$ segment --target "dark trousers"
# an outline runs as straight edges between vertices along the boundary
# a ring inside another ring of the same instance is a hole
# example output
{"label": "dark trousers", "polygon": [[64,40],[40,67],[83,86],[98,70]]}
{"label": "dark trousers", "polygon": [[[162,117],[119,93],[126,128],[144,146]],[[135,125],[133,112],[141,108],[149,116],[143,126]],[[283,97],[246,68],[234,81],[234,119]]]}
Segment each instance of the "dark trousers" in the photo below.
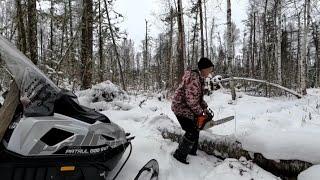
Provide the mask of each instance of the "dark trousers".
{"label": "dark trousers", "polygon": [[197,149],[198,142],[199,138],[199,131],[197,127],[196,128],[196,124],[195,120],[180,116],[176,116],[182,128],[185,132],[184,137],[191,141],[195,143],[193,149],[192,147],[192,151],[196,151]]}

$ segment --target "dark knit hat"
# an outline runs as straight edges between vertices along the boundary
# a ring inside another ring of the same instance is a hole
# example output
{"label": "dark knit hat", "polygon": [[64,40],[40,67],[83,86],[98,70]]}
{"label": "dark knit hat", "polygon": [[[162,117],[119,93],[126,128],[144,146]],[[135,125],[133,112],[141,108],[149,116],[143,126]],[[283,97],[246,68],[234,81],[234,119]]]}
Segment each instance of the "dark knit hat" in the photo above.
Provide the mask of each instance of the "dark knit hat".
{"label": "dark knit hat", "polygon": [[214,67],[214,66],[210,59],[204,57],[200,58],[200,59],[198,63],[198,69],[200,70],[205,69],[210,67]]}

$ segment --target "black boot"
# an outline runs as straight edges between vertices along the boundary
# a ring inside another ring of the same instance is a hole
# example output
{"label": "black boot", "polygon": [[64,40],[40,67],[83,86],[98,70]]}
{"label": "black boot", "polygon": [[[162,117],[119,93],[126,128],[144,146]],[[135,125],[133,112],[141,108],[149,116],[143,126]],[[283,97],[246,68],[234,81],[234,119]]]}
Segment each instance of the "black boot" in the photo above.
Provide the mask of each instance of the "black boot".
{"label": "black boot", "polygon": [[197,156],[198,142],[197,140],[192,147],[191,151],[189,153],[190,155]]}
{"label": "black boot", "polygon": [[193,146],[194,142],[189,140],[185,137],[183,137],[182,140],[179,145],[176,151],[174,152],[173,157],[179,161],[185,164],[189,164],[190,163],[186,161],[187,156],[191,150]]}
{"label": "black boot", "polygon": [[196,156],[197,155],[196,151],[197,153],[198,146],[199,136],[199,132],[196,136],[196,141],[195,141],[191,150],[189,153],[191,155]]}

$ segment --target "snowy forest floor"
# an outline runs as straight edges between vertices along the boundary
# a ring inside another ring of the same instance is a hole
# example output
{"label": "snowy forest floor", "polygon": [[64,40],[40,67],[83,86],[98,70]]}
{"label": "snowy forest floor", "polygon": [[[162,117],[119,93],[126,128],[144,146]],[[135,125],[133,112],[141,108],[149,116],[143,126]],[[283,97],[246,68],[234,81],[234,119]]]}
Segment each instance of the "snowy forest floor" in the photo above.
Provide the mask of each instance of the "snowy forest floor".
{"label": "snowy forest floor", "polygon": [[[189,156],[190,165],[185,165],[178,162],[171,157],[178,144],[167,139],[163,139],[155,124],[164,123],[170,127],[170,123],[163,122],[159,115],[167,115],[177,126],[178,122],[170,108],[171,102],[166,99],[159,100],[160,94],[142,94],[128,95],[107,83],[98,85],[89,90],[78,92],[79,100],[81,104],[100,110],[114,122],[124,128],[126,132],[130,132],[136,138],[132,141],[133,147],[132,155],[119,176],[119,179],[132,179],[137,173],[140,168],[149,160],[153,158],[159,160],[160,170],[159,180],[181,179],[188,180],[196,180],[233,179],[237,180],[248,179],[281,179],[262,169],[253,163],[244,159],[227,159],[223,161],[213,156],[208,155],[202,151],[198,151],[198,156]],[[318,164],[320,161],[320,145],[319,141],[316,137],[320,137],[320,89],[308,89],[308,95],[301,99],[282,97],[275,98],[255,97],[238,92],[236,101],[230,104],[230,94],[224,90],[215,91],[209,96],[205,96],[205,100],[208,102],[209,108],[214,109],[216,119],[231,115],[235,115],[235,120],[209,129],[206,133],[222,135],[235,135],[246,150],[263,154],[266,158],[275,160],[282,159],[296,159]],[[313,170],[309,170],[306,177],[306,173],[302,173],[299,179],[307,179],[318,174],[313,172],[319,171],[319,167],[313,166]],[[113,101],[109,102],[101,101],[101,92],[112,92]],[[123,162],[128,153],[128,149],[122,160]],[[114,171],[116,171],[122,163],[119,164]],[[112,177],[115,172],[111,172],[110,177]]]}
{"label": "snowy forest floor", "polygon": [[[163,126],[179,126],[176,118],[170,108],[171,104],[170,99],[159,99],[161,94],[132,93],[128,94],[108,81],[97,85],[88,90],[77,92],[79,102],[84,105],[100,111],[108,116],[110,120],[123,127],[126,132],[130,132],[135,138],[132,142],[133,150],[130,158],[117,179],[133,179],[143,165],[149,160],[155,158],[159,163],[160,169],[159,180],[168,180],[182,179],[187,180],[213,180],[225,179],[229,180],[260,179],[280,179],[251,162],[243,158],[222,160],[198,150],[198,156],[188,156],[189,165],[185,165],[178,162],[171,155],[179,144],[163,138],[157,127],[160,123]],[[270,98],[249,96],[241,92],[237,92],[237,101],[230,103],[231,95],[225,90],[214,91],[210,96],[204,96],[209,106],[215,113],[214,120],[231,115],[235,115],[235,120],[206,130],[205,134],[226,135],[234,135],[241,142],[244,149],[251,152],[260,152],[265,158],[276,160],[296,159],[316,164],[320,164],[320,145],[318,137],[320,137],[320,89],[308,89],[308,95],[300,99],[284,97]],[[299,180],[305,180],[320,179],[320,165],[315,165],[297,176]],[[108,177],[112,178],[129,153],[128,148],[120,163]],[[164,116],[172,120],[172,124],[168,123]]]}

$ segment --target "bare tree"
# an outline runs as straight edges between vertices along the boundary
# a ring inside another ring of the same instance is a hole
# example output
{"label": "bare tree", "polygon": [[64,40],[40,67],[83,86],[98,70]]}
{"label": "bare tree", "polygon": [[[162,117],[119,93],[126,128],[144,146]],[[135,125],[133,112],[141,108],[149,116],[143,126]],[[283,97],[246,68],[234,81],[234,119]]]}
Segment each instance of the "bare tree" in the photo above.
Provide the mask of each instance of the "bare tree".
{"label": "bare tree", "polygon": [[92,75],[92,65],[93,37],[93,4],[92,0],[83,0],[83,7],[82,26],[81,47],[81,56],[82,66],[81,70],[82,80],[82,88],[89,88],[91,87]]}
{"label": "bare tree", "polygon": [[30,58],[34,64],[37,64],[38,59],[37,61],[38,56],[37,51],[37,13],[36,4],[36,0],[28,0],[28,6],[27,4],[28,10],[28,45],[30,54]]}
{"label": "bare tree", "polygon": [[16,0],[17,18],[18,22],[17,21],[18,31],[18,40],[17,45],[20,50],[24,53],[26,53],[26,47],[27,49],[26,42],[26,37],[25,30],[24,19],[23,21],[24,14],[21,3],[21,0]]}
{"label": "bare tree", "polygon": [[183,9],[182,4],[182,0],[178,0],[178,14],[177,18],[178,24],[178,30],[179,34],[178,43],[178,64],[177,62],[178,66],[177,73],[178,81],[181,81],[184,71],[185,55],[185,37],[184,26]]}
{"label": "bare tree", "polygon": [[126,90],[125,81],[124,83],[124,78],[121,65],[119,53],[117,49],[116,41],[115,40],[113,30],[111,23],[111,22],[108,9],[108,5],[106,1],[107,0],[104,0],[106,11],[108,23],[111,36],[114,50],[117,60],[120,74],[120,77],[122,85],[123,90]]}
{"label": "bare tree", "polygon": [[173,23],[174,15],[174,11],[172,7],[170,7],[170,22],[169,39],[168,46],[167,65],[167,88],[166,86],[167,90],[170,86],[171,88],[173,87],[173,83],[171,82],[173,78],[172,75],[172,56],[173,40],[173,31],[174,21]]}
{"label": "bare tree", "polygon": [[302,50],[300,62],[301,74],[301,92],[304,96],[305,95],[307,94],[306,89],[306,72],[307,46],[307,39],[309,24],[310,5],[310,0],[305,0],[304,11],[304,25]]}
{"label": "bare tree", "polygon": [[232,52],[232,39],[231,34],[232,36],[231,27],[231,0],[227,0],[227,28],[228,36],[227,43],[227,47],[228,65],[228,72],[231,78],[230,85],[232,97],[232,100],[235,100],[236,98],[235,90],[234,85],[234,81],[232,79],[232,63],[233,59]]}
{"label": "bare tree", "polygon": [[99,56],[99,74],[98,72],[100,82],[102,82],[104,79],[104,65],[105,67],[104,63],[103,48],[104,43],[103,45],[102,28],[102,19],[101,4],[101,0],[99,0],[98,3],[98,12],[99,24],[99,28],[98,32],[99,36],[99,48],[98,52]]}
{"label": "bare tree", "polygon": [[277,72],[278,84],[282,85],[282,71],[281,62],[282,64],[281,57],[281,47],[282,37],[281,20],[282,12],[281,8],[282,4],[281,5],[281,0],[277,0],[277,6],[276,4],[277,9],[276,13],[277,19],[277,37],[276,48],[277,68]]}
{"label": "bare tree", "polygon": [[206,39],[205,37],[206,41],[206,57],[209,57],[209,48],[208,33],[208,26],[207,22],[208,24],[207,20],[208,22],[207,17],[207,10],[206,1],[202,4],[204,4],[204,10],[205,24],[205,33]]}
{"label": "bare tree", "polygon": [[320,42],[320,36],[318,32],[319,28],[319,25],[315,22],[312,23],[313,27],[312,35],[313,37],[313,41],[315,48],[316,52],[315,57],[315,86],[318,87],[320,86],[320,45],[319,40]]}
{"label": "bare tree", "polygon": [[201,39],[201,57],[204,57],[204,37],[203,24],[203,20],[202,5],[202,1],[200,0],[198,0],[199,13],[200,19],[200,23]]}
{"label": "bare tree", "polygon": [[263,20],[263,26],[262,43],[262,50],[263,54],[261,62],[261,75],[262,79],[266,79],[267,75],[267,69],[266,71],[267,67],[267,55],[266,51],[267,47],[266,43],[266,39],[267,33],[266,35],[267,23],[267,14],[268,0],[265,0],[265,3],[263,17],[262,16]]}

